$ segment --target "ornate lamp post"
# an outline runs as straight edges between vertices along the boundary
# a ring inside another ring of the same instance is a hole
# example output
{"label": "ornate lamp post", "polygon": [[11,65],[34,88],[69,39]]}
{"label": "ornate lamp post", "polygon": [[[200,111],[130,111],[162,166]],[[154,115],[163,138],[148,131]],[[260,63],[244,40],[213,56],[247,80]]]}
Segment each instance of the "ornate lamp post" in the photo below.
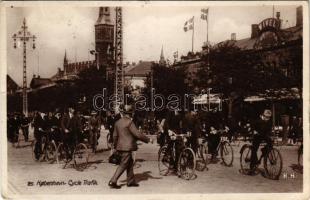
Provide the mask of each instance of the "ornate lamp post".
{"label": "ornate lamp post", "polygon": [[14,48],[16,48],[16,41],[19,40],[23,42],[23,87],[22,91],[23,97],[23,114],[28,117],[28,107],[27,88],[27,83],[26,58],[27,54],[26,52],[27,48],[26,43],[27,42],[32,39],[33,44],[32,48],[35,49],[35,42],[36,36],[31,34],[28,30],[28,28],[26,24],[26,20],[24,17],[23,24],[20,30],[12,36],[12,37],[14,41]]}

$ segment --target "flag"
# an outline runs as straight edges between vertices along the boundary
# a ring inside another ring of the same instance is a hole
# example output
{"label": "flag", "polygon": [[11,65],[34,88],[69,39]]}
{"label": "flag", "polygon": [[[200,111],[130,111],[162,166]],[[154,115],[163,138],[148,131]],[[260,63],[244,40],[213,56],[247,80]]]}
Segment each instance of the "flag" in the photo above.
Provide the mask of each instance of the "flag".
{"label": "flag", "polygon": [[201,13],[201,18],[202,20],[206,20],[207,22],[208,14],[208,8],[206,9],[201,9],[202,15]]}
{"label": "flag", "polygon": [[185,22],[184,27],[184,31],[187,32],[189,30],[193,30],[194,22],[194,15],[192,18]]}

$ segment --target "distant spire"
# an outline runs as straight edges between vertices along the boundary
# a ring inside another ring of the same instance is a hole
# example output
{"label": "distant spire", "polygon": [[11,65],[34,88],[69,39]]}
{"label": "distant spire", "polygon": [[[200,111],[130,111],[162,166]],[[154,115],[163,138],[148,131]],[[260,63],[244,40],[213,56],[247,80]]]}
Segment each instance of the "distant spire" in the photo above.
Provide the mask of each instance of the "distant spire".
{"label": "distant spire", "polygon": [[166,64],[166,61],[164,57],[163,46],[162,44],[160,59],[159,62],[159,64],[164,65]]}
{"label": "distant spire", "polygon": [[110,16],[110,7],[100,7],[99,10],[99,15],[97,21],[96,20],[96,25],[101,24],[112,24]]}
{"label": "distant spire", "polygon": [[68,64],[67,53],[66,55],[66,51],[65,49],[64,64],[63,62],[64,73],[66,76],[66,69]]}
{"label": "distant spire", "polygon": [[65,49],[64,61],[64,65],[68,64],[67,53],[66,55],[66,51]]}

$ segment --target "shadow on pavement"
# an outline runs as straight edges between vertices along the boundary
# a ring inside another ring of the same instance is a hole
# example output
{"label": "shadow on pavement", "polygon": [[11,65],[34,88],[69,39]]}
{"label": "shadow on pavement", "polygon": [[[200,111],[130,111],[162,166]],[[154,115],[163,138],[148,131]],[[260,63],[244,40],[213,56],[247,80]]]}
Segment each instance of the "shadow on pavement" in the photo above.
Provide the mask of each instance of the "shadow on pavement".
{"label": "shadow on pavement", "polygon": [[[144,181],[146,181],[150,179],[162,179],[162,177],[155,177],[151,175],[151,171],[146,171],[142,173],[139,173],[135,174],[135,181],[138,183]],[[127,181],[125,180],[120,181],[123,183]]]}
{"label": "shadow on pavement", "polygon": [[293,164],[290,166],[292,169],[292,170],[301,174],[303,174],[303,166],[301,166],[297,164]]}

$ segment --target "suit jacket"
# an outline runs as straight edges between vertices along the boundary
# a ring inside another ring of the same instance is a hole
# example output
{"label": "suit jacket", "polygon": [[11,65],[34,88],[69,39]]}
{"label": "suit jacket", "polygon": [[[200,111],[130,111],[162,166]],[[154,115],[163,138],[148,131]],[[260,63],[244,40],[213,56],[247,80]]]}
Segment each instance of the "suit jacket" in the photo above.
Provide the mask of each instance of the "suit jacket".
{"label": "suit jacket", "polygon": [[113,135],[113,141],[115,141],[115,146],[116,150],[121,151],[136,151],[137,149],[137,140],[140,140],[146,143],[147,143],[151,140],[143,134],[139,132],[135,125],[130,118],[126,117],[123,117],[120,119],[115,123]]}
{"label": "suit jacket", "polygon": [[200,129],[201,127],[200,122],[197,116],[193,116],[190,112],[185,115],[183,120],[182,123],[182,127],[184,132],[188,131],[192,131],[192,136],[195,137],[199,137],[200,135]]}
{"label": "suit jacket", "polygon": [[61,127],[63,132],[65,132],[65,129],[67,129],[71,132],[79,132],[81,129],[81,124],[79,118],[75,115],[74,114],[70,120],[70,118],[69,114],[65,113],[61,121]]}
{"label": "suit jacket", "polygon": [[34,120],[34,130],[37,131],[39,130],[40,127],[42,130],[46,130],[47,128],[47,121],[40,116],[42,115],[37,115]]}

